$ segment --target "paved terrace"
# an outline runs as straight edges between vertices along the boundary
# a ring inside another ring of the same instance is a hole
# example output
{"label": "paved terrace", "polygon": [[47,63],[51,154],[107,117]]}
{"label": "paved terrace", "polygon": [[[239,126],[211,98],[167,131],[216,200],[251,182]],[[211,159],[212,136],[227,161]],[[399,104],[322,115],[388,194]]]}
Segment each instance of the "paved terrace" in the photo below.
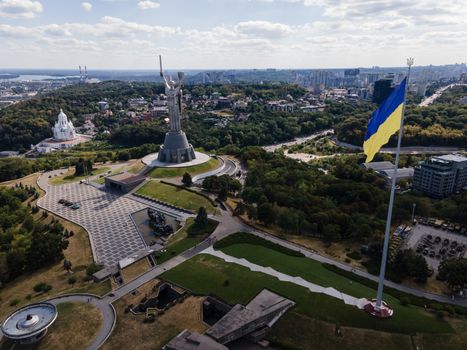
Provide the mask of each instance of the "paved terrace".
{"label": "paved terrace", "polygon": [[[38,201],[38,206],[81,226],[89,233],[94,260],[107,266],[114,265],[120,260],[146,247],[144,242],[130,217],[131,213],[144,209],[146,205],[123,196],[120,196],[100,190],[90,185],[74,183],[56,186],[48,185],[48,173],[44,173],[38,181],[39,186],[46,191],[46,195]],[[74,202],[78,202],[82,205],[80,209],[74,210],[57,202],[62,198]]]}

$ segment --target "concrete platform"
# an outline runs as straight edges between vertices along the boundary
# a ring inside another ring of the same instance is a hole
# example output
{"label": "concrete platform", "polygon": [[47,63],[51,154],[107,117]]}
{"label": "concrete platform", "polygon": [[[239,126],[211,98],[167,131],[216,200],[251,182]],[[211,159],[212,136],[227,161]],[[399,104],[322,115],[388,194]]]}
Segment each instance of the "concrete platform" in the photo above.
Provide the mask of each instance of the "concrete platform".
{"label": "concrete platform", "polygon": [[158,167],[173,168],[188,167],[197,165],[202,164],[209,161],[212,158],[208,155],[200,152],[195,151],[196,158],[192,161],[180,163],[170,163],[162,162],[158,161],[158,153],[153,153],[146,156],[141,161],[146,165],[150,167]]}

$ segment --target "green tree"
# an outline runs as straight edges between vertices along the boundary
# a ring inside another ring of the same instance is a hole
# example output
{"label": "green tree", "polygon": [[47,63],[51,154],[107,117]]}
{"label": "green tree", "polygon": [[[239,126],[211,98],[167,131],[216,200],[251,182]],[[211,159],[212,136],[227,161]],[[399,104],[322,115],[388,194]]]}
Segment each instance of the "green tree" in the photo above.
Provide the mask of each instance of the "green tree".
{"label": "green tree", "polygon": [[198,211],[197,215],[195,219],[195,224],[198,226],[203,227],[207,225],[208,223],[208,215],[205,207],[200,207]]}
{"label": "green tree", "polygon": [[467,259],[460,258],[456,259],[446,259],[440,263],[438,271],[438,278],[441,280],[446,282],[451,289],[455,291],[460,289],[464,287],[467,282]]}
{"label": "green tree", "polygon": [[188,187],[192,185],[192,179],[191,175],[187,172],[186,171],[183,175],[182,179],[182,183],[186,186]]}

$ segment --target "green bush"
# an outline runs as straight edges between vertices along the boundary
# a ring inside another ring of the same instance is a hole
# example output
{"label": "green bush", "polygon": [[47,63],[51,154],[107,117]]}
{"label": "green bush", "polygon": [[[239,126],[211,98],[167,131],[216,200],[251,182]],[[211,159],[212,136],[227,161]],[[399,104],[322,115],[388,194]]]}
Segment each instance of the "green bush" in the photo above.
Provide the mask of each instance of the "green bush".
{"label": "green bush", "polygon": [[238,232],[223,239],[218,241],[214,244],[214,249],[218,250],[235,244],[250,244],[263,246],[267,248],[272,249],[286,255],[297,257],[305,257],[302,253],[287,248],[249,233],[243,232]]}
{"label": "green bush", "polygon": [[406,306],[408,306],[410,302],[410,301],[409,297],[401,297],[400,300],[401,305]]}
{"label": "green bush", "polygon": [[19,304],[20,300],[18,299],[13,299],[10,303],[9,305],[12,306],[17,306],[15,305]]}
{"label": "green bush", "polygon": [[351,252],[346,254],[347,256],[348,257],[355,260],[361,260],[362,258],[361,254],[357,251],[353,251]]}
{"label": "green bush", "polygon": [[89,276],[91,276],[95,273],[99,271],[103,268],[103,266],[95,263],[91,263],[86,269],[86,274]]}
{"label": "green bush", "polygon": [[454,309],[455,313],[462,316],[467,314],[466,313],[466,312],[464,308],[457,306],[455,306]]}
{"label": "green bush", "polygon": [[444,312],[445,310],[448,314],[453,315],[455,312],[454,307],[451,305],[444,305]]}
{"label": "green bush", "polygon": [[442,319],[444,316],[444,312],[440,310],[436,311],[436,316],[437,318]]}
{"label": "green bush", "polygon": [[75,284],[77,280],[76,276],[70,276],[68,279],[68,283],[72,285],[74,285],[74,282]]}
{"label": "green bush", "polygon": [[38,293],[45,293],[51,290],[52,288],[52,286],[44,282],[39,282],[41,283],[36,284],[33,288],[34,291]]}

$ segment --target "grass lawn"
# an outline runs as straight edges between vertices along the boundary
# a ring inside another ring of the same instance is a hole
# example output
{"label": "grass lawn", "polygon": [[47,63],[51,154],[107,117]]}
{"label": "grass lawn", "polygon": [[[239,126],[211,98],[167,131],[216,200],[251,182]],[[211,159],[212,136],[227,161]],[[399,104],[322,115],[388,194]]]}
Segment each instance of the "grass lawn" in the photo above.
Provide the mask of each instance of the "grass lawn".
{"label": "grass lawn", "polygon": [[[75,176],[74,173],[75,172],[74,168],[70,168],[64,175],[55,177],[49,179],[49,184],[54,185],[60,185],[73,182],[77,182],[77,181],[85,179],[85,176]],[[89,176],[93,176],[101,174],[109,170],[109,168],[107,167],[99,167],[101,168],[96,168],[92,170]]]}
{"label": "grass lawn", "polygon": [[[332,297],[316,293],[312,293],[300,286],[287,282],[282,282],[271,276],[261,273],[253,272],[242,266],[225,262],[215,257],[201,254],[163,274],[162,278],[187,288],[200,295],[215,295],[232,304],[238,303],[245,304],[264,288],[268,289],[294,300],[297,304],[294,311],[302,315],[333,323],[338,323],[343,326],[377,330],[407,334],[412,334],[417,332],[438,333],[447,333],[453,331],[451,326],[445,321],[436,318],[432,315],[412,306],[406,307],[395,305],[395,315],[389,320],[376,320],[361,310],[353,306],[346,305],[341,301]],[[229,281],[228,285],[224,284],[227,279]]]}
{"label": "grass lawn", "polygon": [[200,230],[194,225],[194,218],[188,218],[184,227],[182,228],[169,239],[165,252],[156,256],[157,263],[161,263],[168,260],[173,257],[193,247],[197,244],[201,242],[214,231],[218,224],[217,221],[209,220],[209,224],[207,227]]}
{"label": "grass lawn", "polygon": [[[389,333],[366,329],[347,327],[340,327],[342,336],[335,336],[336,325],[311,318],[297,313],[292,310],[283,316],[273,327],[273,328],[266,338],[272,342],[273,347],[288,349],[305,350],[326,350],[330,349],[349,350],[413,350],[410,335]],[[440,337],[439,334],[435,337]]]}
{"label": "grass lawn", "polygon": [[97,333],[102,322],[102,316],[100,310],[95,306],[85,303],[62,303],[57,306],[58,312],[58,316],[56,321],[49,330],[47,335],[39,344],[38,349],[55,349],[59,350],[72,349],[84,349],[93,339]]}
{"label": "grass lawn", "polygon": [[154,178],[166,178],[182,176],[187,171],[191,176],[213,170],[219,167],[221,163],[218,159],[212,158],[210,160],[204,163],[188,167],[166,168],[155,168],[148,173],[148,176]]}
{"label": "grass lawn", "polygon": [[192,211],[197,212],[200,207],[205,207],[208,213],[212,214],[215,213],[215,209],[209,200],[202,196],[192,192],[173,186],[156,181],[149,181],[136,192],[139,194],[146,195],[167,203],[169,203]]}

